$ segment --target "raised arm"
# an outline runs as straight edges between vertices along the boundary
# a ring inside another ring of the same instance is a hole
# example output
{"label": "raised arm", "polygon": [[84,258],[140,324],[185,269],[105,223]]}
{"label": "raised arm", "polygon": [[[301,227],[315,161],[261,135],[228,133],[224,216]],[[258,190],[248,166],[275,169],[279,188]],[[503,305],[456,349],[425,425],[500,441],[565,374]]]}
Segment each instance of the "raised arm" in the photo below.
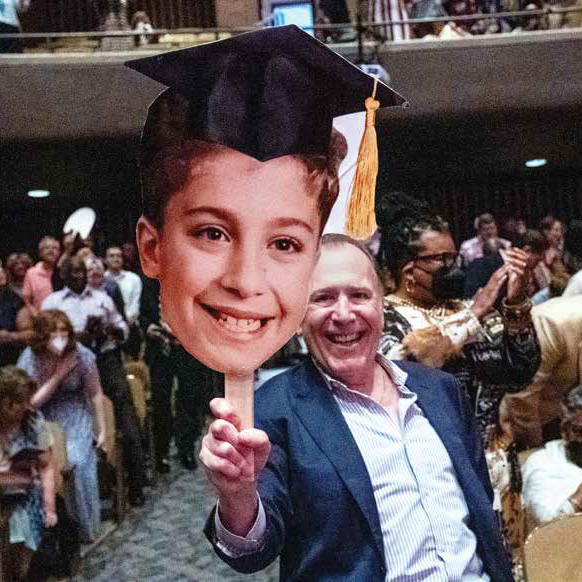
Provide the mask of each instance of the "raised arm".
{"label": "raised arm", "polygon": [[64,379],[72,370],[76,364],[76,352],[71,352],[58,362],[57,366],[54,372],[48,380],[38,388],[31,400],[31,405],[37,408],[41,407],[52,398],[61,383]]}

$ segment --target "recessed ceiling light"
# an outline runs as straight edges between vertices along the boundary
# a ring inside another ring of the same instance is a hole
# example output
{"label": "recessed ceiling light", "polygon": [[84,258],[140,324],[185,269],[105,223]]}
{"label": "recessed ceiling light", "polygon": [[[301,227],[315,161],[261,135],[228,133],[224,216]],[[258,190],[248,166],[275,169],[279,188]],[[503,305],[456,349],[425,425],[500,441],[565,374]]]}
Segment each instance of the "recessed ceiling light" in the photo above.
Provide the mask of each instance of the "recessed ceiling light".
{"label": "recessed ceiling light", "polygon": [[538,168],[546,165],[548,160],[544,159],[532,159],[525,162],[526,167],[531,168]]}
{"label": "recessed ceiling light", "polygon": [[50,192],[47,190],[31,190],[28,192],[28,196],[32,198],[44,198],[50,196]]}

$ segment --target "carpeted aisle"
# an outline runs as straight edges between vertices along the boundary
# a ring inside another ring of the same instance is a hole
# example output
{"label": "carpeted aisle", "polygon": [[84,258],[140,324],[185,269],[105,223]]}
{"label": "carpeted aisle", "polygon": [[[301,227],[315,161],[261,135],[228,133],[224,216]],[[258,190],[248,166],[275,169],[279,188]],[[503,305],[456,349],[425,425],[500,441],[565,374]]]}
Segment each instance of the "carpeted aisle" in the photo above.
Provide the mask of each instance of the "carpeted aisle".
{"label": "carpeted aisle", "polygon": [[274,582],[278,580],[278,567],[276,563],[263,572],[249,576],[236,573],[218,559],[202,532],[203,525],[214,502],[214,497],[206,480],[203,470],[199,469],[192,473],[175,469],[170,477],[161,479],[156,488],[148,490],[148,498],[145,508],[130,516],[127,521],[84,559],[80,573],[73,579],[77,582],[243,582]]}

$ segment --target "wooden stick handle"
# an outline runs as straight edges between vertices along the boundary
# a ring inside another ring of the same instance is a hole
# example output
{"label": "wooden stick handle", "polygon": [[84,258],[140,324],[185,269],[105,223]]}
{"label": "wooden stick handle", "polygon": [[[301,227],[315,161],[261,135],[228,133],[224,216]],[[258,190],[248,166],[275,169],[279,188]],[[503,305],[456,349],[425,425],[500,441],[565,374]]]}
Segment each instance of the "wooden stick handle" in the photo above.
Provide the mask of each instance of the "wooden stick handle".
{"label": "wooden stick handle", "polygon": [[[241,422],[241,430],[252,428],[254,424],[254,372],[243,375],[225,375],[225,398],[234,408]],[[245,480],[250,481],[254,481],[254,453],[247,456],[247,460],[249,465],[246,469],[246,475]]]}
{"label": "wooden stick handle", "polygon": [[239,376],[229,374],[225,376],[225,398],[234,408],[241,421],[241,429],[245,429],[252,428],[254,424],[254,375],[252,371],[251,373]]}

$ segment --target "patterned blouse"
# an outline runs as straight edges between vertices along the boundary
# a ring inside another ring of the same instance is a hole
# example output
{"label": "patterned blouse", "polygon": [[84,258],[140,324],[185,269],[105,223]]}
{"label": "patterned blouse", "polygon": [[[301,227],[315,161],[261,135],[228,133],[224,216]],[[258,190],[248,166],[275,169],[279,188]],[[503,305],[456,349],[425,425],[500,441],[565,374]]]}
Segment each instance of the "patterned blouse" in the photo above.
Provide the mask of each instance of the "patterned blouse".
{"label": "patterned blouse", "polygon": [[433,329],[436,334],[443,333],[451,338],[453,347],[458,348],[453,356],[446,358],[439,366],[443,371],[453,374],[461,383],[474,408],[478,428],[486,449],[498,420],[499,404],[504,394],[518,391],[528,385],[539,366],[541,359],[539,343],[531,320],[517,329],[506,325],[502,316],[498,311],[492,311],[480,323],[470,312],[471,301],[450,301],[442,312],[433,316],[429,311],[410,305],[401,304],[393,295],[385,297],[384,307],[385,325],[380,347],[380,351],[391,359],[416,359],[402,346],[409,332]]}

